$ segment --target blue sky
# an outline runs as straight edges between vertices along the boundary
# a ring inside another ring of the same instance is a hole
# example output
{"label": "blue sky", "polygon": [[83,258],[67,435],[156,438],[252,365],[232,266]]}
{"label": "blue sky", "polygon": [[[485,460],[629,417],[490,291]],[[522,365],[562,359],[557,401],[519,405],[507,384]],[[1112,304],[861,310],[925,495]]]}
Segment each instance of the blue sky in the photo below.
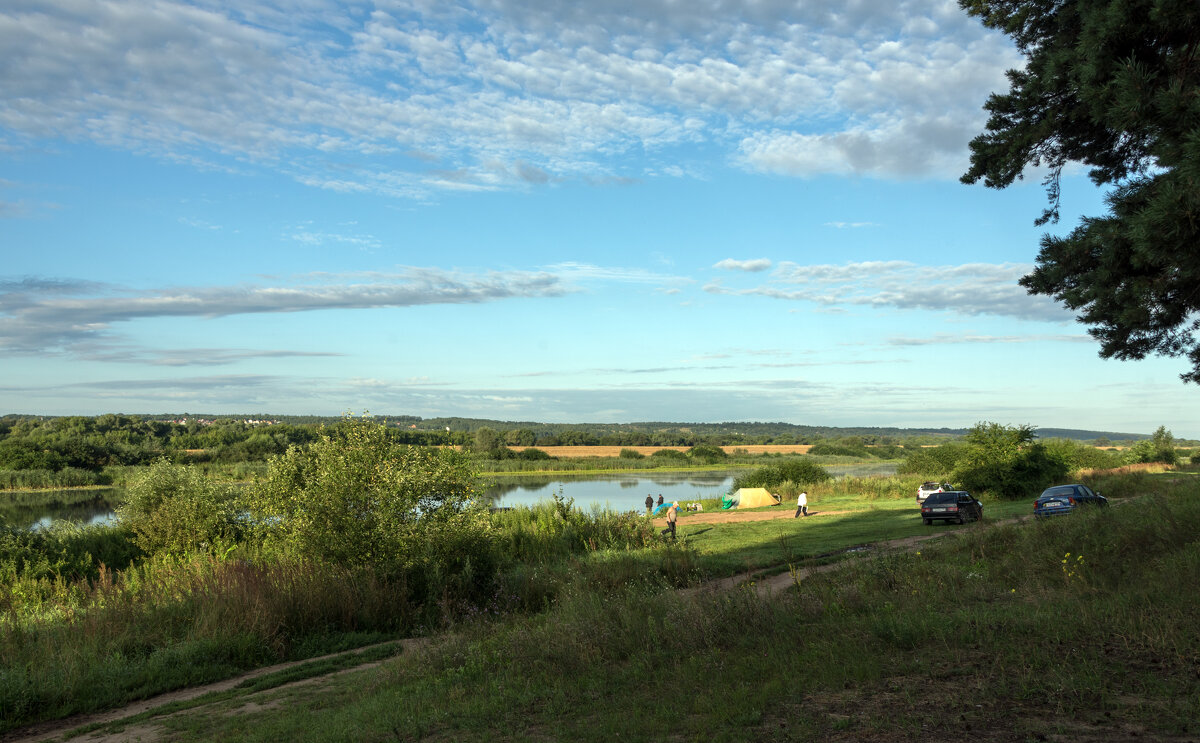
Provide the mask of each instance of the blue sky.
{"label": "blue sky", "polygon": [[[958,183],[989,92],[1006,89],[1004,71],[1022,62],[1011,44],[942,0],[804,2],[485,0],[477,2],[137,1],[14,0],[0,9],[0,412],[62,414],[181,412],[331,414],[358,412],[572,422],[777,420],[811,425],[968,426],[978,421],[1147,433],[1164,424],[1180,437],[1200,437],[1196,387],[1181,384],[1182,360],[1106,361],[1071,314],[1015,284],[1033,265],[1045,200],[1038,172],[1004,192]],[[1079,170],[1065,179],[1062,232],[1103,209],[1103,196]]]}

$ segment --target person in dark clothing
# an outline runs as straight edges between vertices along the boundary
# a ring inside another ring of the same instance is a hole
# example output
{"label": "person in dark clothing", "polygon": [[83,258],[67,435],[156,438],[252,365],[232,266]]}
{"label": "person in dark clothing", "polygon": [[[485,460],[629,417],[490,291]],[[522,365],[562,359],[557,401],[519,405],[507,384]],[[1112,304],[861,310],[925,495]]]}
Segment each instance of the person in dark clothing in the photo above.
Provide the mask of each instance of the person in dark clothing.
{"label": "person in dark clothing", "polygon": [[645,505],[647,513],[648,513],[653,509],[654,505],[654,501],[653,496],[648,494],[645,501]]}
{"label": "person in dark clothing", "polygon": [[663,494],[659,494],[657,501],[657,506],[662,506],[664,502]]}

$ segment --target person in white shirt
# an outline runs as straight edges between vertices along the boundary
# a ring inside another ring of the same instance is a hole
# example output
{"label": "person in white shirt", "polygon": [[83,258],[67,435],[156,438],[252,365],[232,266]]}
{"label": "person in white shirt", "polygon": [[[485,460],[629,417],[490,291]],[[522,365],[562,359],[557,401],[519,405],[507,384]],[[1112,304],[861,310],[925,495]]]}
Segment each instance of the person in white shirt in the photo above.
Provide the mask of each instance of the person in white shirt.
{"label": "person in white shirt", "polygon": [[806,518],[808,514],[807,509],[807,493],[803,491],[799,494],[797,501],[797,509],[793,518],[799,517],[802,513]]}

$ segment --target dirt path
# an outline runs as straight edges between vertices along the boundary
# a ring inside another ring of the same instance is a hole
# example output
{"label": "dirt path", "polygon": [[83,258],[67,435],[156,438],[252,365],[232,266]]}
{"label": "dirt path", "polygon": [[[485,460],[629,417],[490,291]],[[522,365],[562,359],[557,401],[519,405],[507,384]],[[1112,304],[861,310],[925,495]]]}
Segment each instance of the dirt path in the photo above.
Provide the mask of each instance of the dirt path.
{"label": "dirt path", "polygon": [[[795,511],[791,507],[778,510],[740,512],[736,510],[729,510],[698,512],[690,512],[680,511],[678,524],[680,527],[697,524],[742,522],[793,518]],[[828,516],[848,513],[851,511],[821,511],[809,510],[809,518],[820,515]],[[660,528],[665,527],[666,523],[665,517],[653,518],[652,524]]]}
{"label": "dirt path", "polygon": [[[46,741],[84,740],[88,743],[154,743],[160,739],[162,730],[153,719],[127,726],[116,732],[96,731],[79,736],[63,737],[82,727],[117,722],[169,704],[193,700],[208,694],[231,690],[245,681],[305,664],[349,654],[361,653],[373,645],[341,653],[266,667],[222,681],[167,693],[133,703],[121,708],[99,713],[46,722],[0,735],[0,743],[38,743]],[[756,578],[752,573],[716,580],[695,588],[685,589],[685,593],[728,590],[752,580],[756,594],[765,598],[785,590],[797,580],[809,575],[831,571],[840,567],[841,562],[803,568],[763,578]],[[743,522],[792,518],[794,511],[790,508],[778,510],[739,512],[733,510],[695,513],[680,516],[680,526],[697,524]],[[316,683],[340,674],[380,665],[384,661],[372,661],[332,673],[308,678],[271,687],[268,691]],[[885,541],[872,545],[874,550],[896,550],[911,549],[917,543],[943,535],[939,533]],[[428,638],[401,640],[404,652],[413,652],[429,644]],[[847,511],[810,511],[810,517],[847,513]],[[655,519],[653,523],[660,527],[665,526],[665,519]],[[255,702],[247,701],[248,708],[253,708]]]}
{"label": "dirt path", "polygon": [[[82,715],[41,723],[0,735],[0,743],[32,743],[54,740],[74,740],[62,737],[81,727],[120,721],[169,704],[189,701],[210,694],[231,690],[246,681],[302,665],[347,655],[360,654],[378,645],[372,645],[334,654],[260,668],[226,680],[166,693],[132,703],[121,708],[98,713]],[[109,734],[95,732],[84,738],[90,743],[150,743],[158,738],[153,720]],[[348,672],[380,665],[383,661],[378,659],[326,674],[307,678],[274,686],[266,691],[272,691],[312,683]],[[426,646],[429,641],[425,638],[399,640],[404,652],[411,652]]]}

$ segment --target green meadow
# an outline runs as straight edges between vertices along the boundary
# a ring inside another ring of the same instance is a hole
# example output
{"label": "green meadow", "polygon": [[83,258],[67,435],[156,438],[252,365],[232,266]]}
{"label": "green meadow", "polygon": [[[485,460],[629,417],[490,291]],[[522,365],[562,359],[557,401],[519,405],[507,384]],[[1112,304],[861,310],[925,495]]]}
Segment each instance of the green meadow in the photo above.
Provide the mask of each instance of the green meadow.
{"label": "green meadow", "polygon": [[[764,600],[748,589],[680,593],[662,577],[570,583],[544,611],[467,619],[432,639],[424,649],[400,654],[378,666],[306,684],[231,695],[200,706],[125,723],[125,733],[182,741],[242,740],[259,741],[779,740],[1189,740],[1200,717],[1198,605],[1188,588],[1200,581],[1200,478],[1179,476],[1111,483],[1136,490],[1110,507],[1051,520],[1001,519],[941,530],[944,536],[907,551],[851,553],[833,570],[811,575]],[[851,539],[870,525],[908,519],[902,509],[863,502],[840,522],[815,517],[783,528],[831,547],[847,542],[815,533],[828,527]],[[700,564],[736,549],[715,529],[689,537]],[[601,552],[589,557],[601,563],[622,558]],[[744,538],[753,545],[774,533]]]}

